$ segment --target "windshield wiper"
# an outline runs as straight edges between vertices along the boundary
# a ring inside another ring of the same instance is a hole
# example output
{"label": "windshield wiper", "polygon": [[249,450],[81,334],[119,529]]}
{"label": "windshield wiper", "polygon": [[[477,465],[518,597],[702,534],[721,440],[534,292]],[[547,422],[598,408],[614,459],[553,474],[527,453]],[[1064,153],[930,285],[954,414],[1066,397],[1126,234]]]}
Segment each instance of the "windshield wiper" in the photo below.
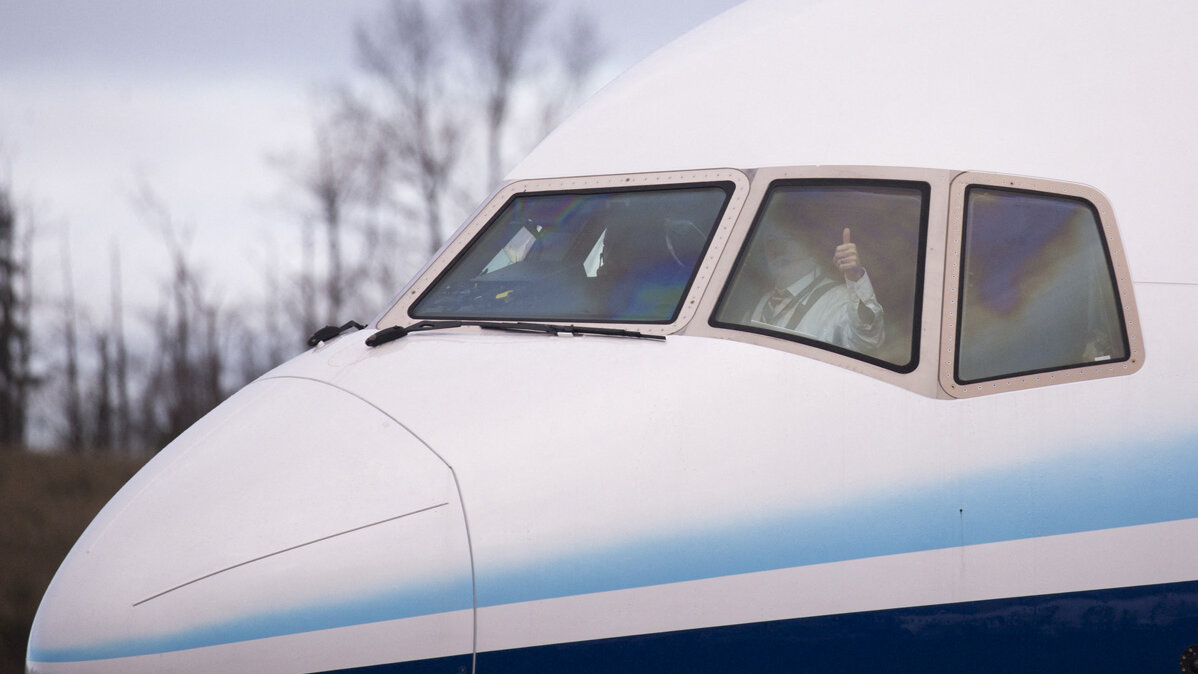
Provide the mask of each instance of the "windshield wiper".
{"label": "windshield wiper", "polygon": [[518,332],[540,332],[549,334],[596,335],[629,337],[660,340],[664,340],[666,336],[642,333],[638,331],[615,328],[610,328],[540,323],[518,322],[514,323],[474,322],[464,322],[463,325],[473,325],[485,329]]}
{"label": "windshield wiper", "polygon": [[314,347],[319,343],[323,341],[329,341],[337,337],[351,327],[357,330],[365,329],[366,326],[351,320],[340,326],[327,325],[317,331],[307,339],[307,343],[309,347]]}
{"label": "windshield wiper", "polygon": [[526,322],[506,323],[482,321],[438,320],[424,320],[406,327],[397,325],[382,329],[369,337],[365,342],[367,346],[374,347],[403,337],[410,333],[453,328],[465,326],[472,326],[487,330],[495,330],[513,332],[528,332],[550,334],[594,335],[628,337],[658,340],[665,340],[665,336],[644,333],[627,329]]}

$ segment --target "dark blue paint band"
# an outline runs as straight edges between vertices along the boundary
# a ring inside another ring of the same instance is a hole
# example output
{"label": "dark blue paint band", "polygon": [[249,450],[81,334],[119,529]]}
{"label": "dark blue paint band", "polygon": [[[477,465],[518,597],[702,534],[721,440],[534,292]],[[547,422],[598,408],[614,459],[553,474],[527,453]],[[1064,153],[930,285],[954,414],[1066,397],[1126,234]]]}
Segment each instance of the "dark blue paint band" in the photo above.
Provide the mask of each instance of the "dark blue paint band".
{"label": "dark blue paint band", "polygon": [[[542,674],[559,671],[574,674],[753,673],[896,674],[1009,674],[1017,672],[1120,674],[1144,672],[1176,672],[1182,652],[1198,640],[1198,582],[1182,583],[949,604],[727,626],[479,653],[476,674]],[[467,656],[345,670],[341,672],[377,674],[467,674]]]}

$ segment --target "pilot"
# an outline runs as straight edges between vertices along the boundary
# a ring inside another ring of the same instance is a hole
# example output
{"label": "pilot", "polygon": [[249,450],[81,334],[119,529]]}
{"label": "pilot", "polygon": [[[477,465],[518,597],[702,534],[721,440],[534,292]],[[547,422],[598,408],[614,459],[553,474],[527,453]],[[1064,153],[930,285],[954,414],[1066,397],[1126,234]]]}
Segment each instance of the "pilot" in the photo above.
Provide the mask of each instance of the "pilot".
{"label": "pilot", "polygon": [[841,244],[836,247],[829,266],[821,262],[818,250],[792,228],[775,227],[767,236],[764,254],[766,267],[774,287],[752,307],[750,323],[792,332],[817,340],[855,351],[869,353],[880,347],[884,339],[883,309],[878,301],[866,270],[861,266],[856,244],[852,242],[850,228],[843,228]]}

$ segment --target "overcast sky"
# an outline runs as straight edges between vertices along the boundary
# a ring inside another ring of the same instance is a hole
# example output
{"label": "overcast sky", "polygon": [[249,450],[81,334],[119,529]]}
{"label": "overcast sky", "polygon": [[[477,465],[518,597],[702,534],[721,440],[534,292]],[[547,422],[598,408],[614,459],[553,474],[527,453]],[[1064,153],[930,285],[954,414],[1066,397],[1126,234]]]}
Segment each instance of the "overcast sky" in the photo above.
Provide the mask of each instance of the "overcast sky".
{"label": "overcast sky", "polygon": [[[77,293],[96,319],[103,320],[107,313],[109,253],[114,241],[120,244],[126,289],[132,300],[153,302],[166,268],[162,244],[138,219],[132,196],[143,180],[170,206],[173,217],[195,228],[194,252],[210,274],[231,279],[265,259],[273,242],[294,238],[294,221],[282,211],[282,175],[268,163],[269,156],[307,146],[311,131],[314,91],[353,72],[352,25],[377,13],[381,0],[0,0],[0,178],[11,186],[19,202],[31,206],[38,219],[37,269],[43,295],[59,295],[61,242],[69,236]],[[583,6],[597,20],[608,49],[604,70],[594,80],[595,87],[688,29],[736,4],[738,0],[553,0],[554,11]],[[225,294],[235,299],[237,288],[226,288]]]}

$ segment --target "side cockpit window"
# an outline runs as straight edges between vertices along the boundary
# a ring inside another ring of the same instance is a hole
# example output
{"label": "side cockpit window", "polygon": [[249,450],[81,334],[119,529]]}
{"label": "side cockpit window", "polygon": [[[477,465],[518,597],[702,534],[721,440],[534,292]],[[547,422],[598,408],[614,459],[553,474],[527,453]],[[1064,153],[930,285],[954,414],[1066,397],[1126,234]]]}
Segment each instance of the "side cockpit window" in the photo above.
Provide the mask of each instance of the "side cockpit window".
{"label": "side cockpit window", "polygon": [[1128,359],[1129,346],[1108,253],[1096,207],[1082,198],[973,185],[966,189],[959,297],[958,347],[954,379],[963,384]]}
{"label": "side cockpit window", "polygon": [[733,191],[731,182],[662,188],[513,195],[466,249],[413,305],[409,312],[413,318],[590,322],[669,323],[674,320]]}
{"label": "side cockpit window", "polygon": [[810,344],[903,372],[913,370],[917,362],[923,258],[928,216],[928,186],[922,183],[832,180],[777,181],[771,185],[713,316],[712,325],[774,336]]}
{"label": "side cockpit window", "polygon": [[1110,205],[1100,192],[1085,185],[1041,179],[970,172],[957,175],[950,189],[949,243],[942,324],[940,383],[943,390],[956,398],[1129,374],[1141,367],[1144,352],[1130,276]]}

